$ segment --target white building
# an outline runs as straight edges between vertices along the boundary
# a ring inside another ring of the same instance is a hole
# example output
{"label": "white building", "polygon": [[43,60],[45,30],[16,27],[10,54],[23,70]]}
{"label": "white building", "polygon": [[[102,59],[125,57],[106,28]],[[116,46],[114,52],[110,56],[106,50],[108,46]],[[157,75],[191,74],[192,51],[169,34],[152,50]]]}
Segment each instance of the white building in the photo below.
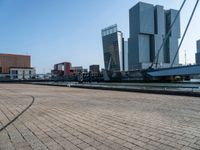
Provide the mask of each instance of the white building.
{"label": "white building", "polygon": [[24,80],[33,79],[31,78],[35,77],[36,73],[35,68],[10,68],[10,79]]}

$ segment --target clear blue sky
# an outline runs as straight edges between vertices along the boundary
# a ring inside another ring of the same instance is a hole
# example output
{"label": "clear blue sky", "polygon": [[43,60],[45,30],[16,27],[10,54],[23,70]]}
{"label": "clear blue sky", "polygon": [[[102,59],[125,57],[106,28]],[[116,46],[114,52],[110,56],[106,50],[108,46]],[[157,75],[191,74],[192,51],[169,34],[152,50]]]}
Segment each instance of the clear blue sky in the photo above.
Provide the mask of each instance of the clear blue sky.
{"label": "clear blue sky", "polygon": [[[53,65],[53,64],[64,61],[70,61],[74,65],[81,65],[87,68],[91,64],[100,64],[103,68],[103,59],[101,35],[101,29],[110,25],[117,23],[120,30],[124,32],[125,38],[128,38],[129,34],[129,16],[128,12],[130,8],[136,4],[139,0],[0,0],[0,53],[6,53],[29,54],[32,56],[32,66],[37,68],[38,73],[49,72]],[[200,14],[200,6],[199,6],[181,50],[180,59],[181,64],[185,62],[184,55],[185,49],[187,53],[187,63],[194,63],[195,59],[196,45],[196,40],[200,39],[200,17],[197,15]],[[171,8],[178,9],[183,0],[142,0],[145,2],[162,5],[167,9]],[[191,12],[193,6],[196,0],[191,0],[186,3],[187,6],[183,9],[181,16],[181,25],[182,33]]]}

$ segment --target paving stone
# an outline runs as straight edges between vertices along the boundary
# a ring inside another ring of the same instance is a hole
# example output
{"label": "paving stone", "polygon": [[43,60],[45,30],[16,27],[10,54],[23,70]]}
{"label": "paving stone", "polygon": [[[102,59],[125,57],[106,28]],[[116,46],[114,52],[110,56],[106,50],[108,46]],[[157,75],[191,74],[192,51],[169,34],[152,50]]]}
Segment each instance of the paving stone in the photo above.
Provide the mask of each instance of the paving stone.
{"label": "paving stone", "polygon": [[140,93],[111,91],[80,89],[63,87],[56,87],[21,84],[0,84],[0,128],[7,123],[29,105],[32,99],[29,95],[35,96],[35,102],[28,111],[27,111],[5,130],[0,133],[0,150],[33,150],[43,150],[47,149],[52,150],[103,150],[161,150],[192,149],[196,150],[200,149],[200,117],[199,113],[200,107],[200,103],[199,98],[191,97],[163,95],[146,94]]}

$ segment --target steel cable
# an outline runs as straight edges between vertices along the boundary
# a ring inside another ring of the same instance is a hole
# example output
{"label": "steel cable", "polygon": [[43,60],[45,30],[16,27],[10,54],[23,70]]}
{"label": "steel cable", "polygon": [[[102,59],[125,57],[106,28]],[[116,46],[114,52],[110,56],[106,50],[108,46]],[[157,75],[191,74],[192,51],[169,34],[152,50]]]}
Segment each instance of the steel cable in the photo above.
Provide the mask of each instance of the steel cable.
{"label": "steel cable", "polygon": [[172,62],[171,67],[173,67],[175,60],[182,45],[183,41],[185,37],[189,27],[194,15],[199,2],[199,0],[197,0],[196,4],[195,5],[189,20],[185,30],[183,36],[179,45],[177,49],[174,57]]}
{"label": "steel cable", "polygon": [[173,27],[176,22],[178,17],[179,17],[180,13],[182,10],[186,2],[186,0],[184,0],[181,6],[174,19],[171,25],[170,26],[169,30],[166,35],[165,38],[164,38],[162,43],[159,49],[158,50],[158,51],[155,57],[154,56],[154,60],[153,60],[151,65],[150,68],[152,68],[155,62],[156,64],[156,68],[157,68],[159,56],[161,51],[168,39],[171,33],[171,31]]}

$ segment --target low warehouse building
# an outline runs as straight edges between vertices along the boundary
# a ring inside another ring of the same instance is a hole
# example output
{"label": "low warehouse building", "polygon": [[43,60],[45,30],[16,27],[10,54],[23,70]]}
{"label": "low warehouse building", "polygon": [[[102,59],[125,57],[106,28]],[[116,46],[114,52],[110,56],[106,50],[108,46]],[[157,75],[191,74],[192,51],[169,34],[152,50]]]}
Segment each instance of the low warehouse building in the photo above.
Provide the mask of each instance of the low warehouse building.
{"label": "low warehouse building", "polygon": [[23,80],[33,79],[35,77],[36,73],[35,69],[33,68],[10,68],[10,79]]}

